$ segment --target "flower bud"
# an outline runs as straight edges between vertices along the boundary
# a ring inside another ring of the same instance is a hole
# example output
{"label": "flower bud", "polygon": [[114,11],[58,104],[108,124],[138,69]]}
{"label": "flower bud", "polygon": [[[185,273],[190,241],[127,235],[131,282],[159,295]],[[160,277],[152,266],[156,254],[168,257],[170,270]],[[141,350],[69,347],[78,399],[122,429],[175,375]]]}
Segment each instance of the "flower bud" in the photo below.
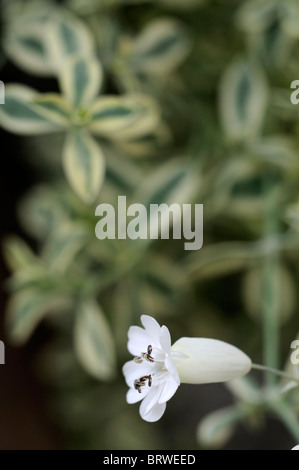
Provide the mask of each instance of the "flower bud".
{"label": "flower bud", "polygon": [[227,343],[218,340],[205,338],[190,338],[182,337],[172,347],[170,351],[183,354],[185,357],[176,363],[176,367],[181,383],[198,384],[224,382],[247,374],[251,368],[251,360],[247,355],[237,348]]}

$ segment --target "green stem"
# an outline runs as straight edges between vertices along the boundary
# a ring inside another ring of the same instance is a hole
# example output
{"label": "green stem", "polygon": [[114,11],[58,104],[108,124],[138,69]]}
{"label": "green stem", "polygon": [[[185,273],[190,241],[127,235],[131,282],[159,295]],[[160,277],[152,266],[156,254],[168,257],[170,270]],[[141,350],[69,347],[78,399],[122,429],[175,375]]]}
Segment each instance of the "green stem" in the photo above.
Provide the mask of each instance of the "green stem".
{"label": "green stem", "polygon": [[295,414],[293,410],[292,410],[284,403],[278,403],[271,406],[272,410],[278,415],[289,431],[293,436],[296,443],[298,443],[299,441],[299,426],[298,419]]}
{"label": "green stem", "polygon": [[[263,343],[264,349],[264,363],[271,368],[277,368],[279,361],[279,282],[278,277],[279,261],[279,257],[278,253],[272,253],[265,257],[264,266],[263,289],[262,315],[263,321],[263,331],[264,339]],[[272,187],[271,180],[266,180],[264,189],[265,193],[265,241],[267,241],[269,236],[272,236],[278,232],[277,201],[277,193]],[[269,386],[275,385],[276,380],[274,376],[267,372],[266,377],[266,381]]]}
{"label": "green stem", "polygon": [[251,368],[257,370],[263,371],[272,374],[274,374],[281,377],[286,378],[299,384],[299,379],[293,376],[293,375],[274,368],[257,364],[252,364]]}

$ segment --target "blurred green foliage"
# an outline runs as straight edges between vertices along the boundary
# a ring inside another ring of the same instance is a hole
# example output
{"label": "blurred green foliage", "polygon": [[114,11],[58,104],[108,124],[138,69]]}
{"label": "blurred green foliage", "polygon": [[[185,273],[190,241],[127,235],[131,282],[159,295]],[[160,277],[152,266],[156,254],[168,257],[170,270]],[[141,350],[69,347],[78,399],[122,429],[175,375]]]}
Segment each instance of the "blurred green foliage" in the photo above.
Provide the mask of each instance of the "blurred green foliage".
{"label": "blurred green foliage", "polygon": [[[43,0],[16,0],[0,5],[5,27],[2,46],[7,59],[28,74],[56,79],[58,90],[35,90],[24,84],[6,84],[5,106],[0,106],[0,123],[4,129],[20,135],[30,163],[41,171],[44,180],[20,201],[19,216],[25,230],[32,237],[34,249],[13,235],[3,243],[5,257],[13,275],[7,282],[11,295],[6,314],[7,335],[16,346],[25,343],[42,320],[54,334],[37,357],[42,380],[48,385],[51,409],[69,438],[69,446],[81,448],[132,449],[184,447],[198,445],[205,448],[225,445],[240,421],[259,427],[266,412],[278,416],[296,439],[299,435],[299,387],[280,392],[283,384],[267,376],[264,388],[246,378],[227,385],[236,403],[214,412],[202,421],[189,442],[183,439],[179,411],[172,410],[171,437],[160,422],[153,427],[141,421],[136,406],[126,405],[121,366],[128,357],[126,339],[128,327],[139,322],[140,313],[152,315],[169,326],[173,336],[207,336],[229,341],[240,347],[256,361],[274,367],[290,369],[290,344],[299,329],[297,287],[299,279],[298,109],[290,103],[290,82],[299,78],[298,57],[299,6],[295,0],[208,1],[194,0],[69,0],[59,4]],[[183,241],[96,240],[94,208],[102,201],[116,206],[117,195],[126,195],[129,202],[204,203],[204,247],[197,252],[184,252]]]}

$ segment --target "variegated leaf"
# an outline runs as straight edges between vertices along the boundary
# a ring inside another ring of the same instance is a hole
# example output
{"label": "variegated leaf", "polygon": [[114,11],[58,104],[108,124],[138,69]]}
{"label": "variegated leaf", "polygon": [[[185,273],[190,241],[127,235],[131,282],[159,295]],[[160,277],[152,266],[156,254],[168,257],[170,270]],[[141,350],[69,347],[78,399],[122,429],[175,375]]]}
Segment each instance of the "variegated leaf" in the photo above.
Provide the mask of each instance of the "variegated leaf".
{"label": "variegated leaf", "polygon": [[38,259],[27,244],[20,238],[15,236],[12,236],[4,240],[3,245],[3,253],[6,261],[8,265],[11,270],[16,271],[20,269],[25,269],[30,268],[34,264],[38,264],[39,260]]}
{"label": "variegated leaf", "polygon": [[7,55],[15,64],[31,74],[33,73],[40,76],[50,76],[54,74],[54,68],[51,60],[49,57],[46,45],[45,26],[44,22],[33,22],[18,23],[17,27],[8,28],[7,36],[4,39],[4,48]]}
{"label": "variegated leaf", "polygon": [[95,47],[93,39],[89,31],[83,22],[70,13],[61,9],[60,14],[53,16],[49,23],[47,33],[47,45],[49,55],[58,73],[64,66],[66,60],[73,55],[82,55],[87,59],[95,55]]}
{"label": "variegated leaf", "polygon": [[109,135],[110,138],[119,142],[127,142],[145,137],[149,134],[154,133],[161,124],[162,127],[161,116],[161,112],[159,107],[155,100],[146,95],[136,93],[128,95],[124,98],[130,106],[134,108],[136,115],[139,114],[138,118],[133,120],[130,124],[127,120],[128,125],[118,129],[115,133],[111,132]]}
{"label": "variegated leaf", "polygon": [[226,71],[222,79],[220,90],[220,114],[223,128],[228,139],[233,141],[244,140],[250,140],[257,136],[261,131],[268,101],[268,90],[265,78],[261,69],[254,65],[241,59],[238,59],[233,61]]}
{"label": "variegated leaf", "polygon": [[83,131],[75,131],[70,133],[67,137],[63,153],[63,163],[65,172],[70,184],[79,197],[86,203],[88,204],[93,202],[97,196],[101,188],[104,179],[105,171],[105,160],[101,148],[93,138]]}
{"label": "variegated leaf", "polygon": [[55,272],[63,273],[67,270],[78,253],[87,242],[89,234],[83,227],[75,223],[64,224],[51,234],[44,248],[43,257],[49,269]]}
{"label": "variegated leaf", "polygon": [[71,108],[69,104],[65,101],[61,95],[53,93],[49,93],[45,94],[40,94],[35,97],[33,103],[34,107],[38,114],[42,116],[55,124],[65,127],[69,126],[71,117]]}
{"label": "variegated leaf", "polygon": [[142,181],[136,193],[136,200],[141,201],[147,205],[165,203],[169,205],[173,203],[181,204],[189,202],[200,188],[200,174],[196,174],[193,168],[187,165],[186,161],[178,159],[167,163],[146,177],[144,181]]}
{"label": "variegated leaf", "polygon": [[243,417],[243,411],[236,406],[230,406],[213,412],[204,417],[200,423],[197,430],[197,439],[200,444],[206,447],[213,448],[219,448],[226,444],[231,437],[237,424]]}
{"label": "variegated leaf", "polygon": [[147,104],[143,98],[137,96],[105,96],[97,100],[92,107],[90,111],[92,121],[89,127],[92,133],[103,135],[108,135],[116,139],[120,138],[120,130],[122,136],[133,136],[134,133],[144,132],[148,128],[152,127],[151,119],[154,124],[158,118],[158,112],[154,105],[149,101]]}
{"label": "variegated leaf", "polygon": [[189,53],[191,48],[191,42],[190,37],[185,28],[180,22],[171,18],[163,18],[148,23],[144,29],[136,39],[134,44],[131,61],[131,65],[136,71],[140,71],[154,75],[166,75],[173,71],[176,67],[182,63]]}
{"label": "variegated leaf", "polygon": [[5,104],[0,107],[0,125],[9,131],[17,134],[32,135],[50,133],[57,131],[59,127],[38,113],[33,103],[37,95],[37,92],[31,88],[21,85],[7,85],[5,89]]}
{"label": "variegated leaf", "polygon": [[20,345],[26,342],[29,338],[38,324],[49,312],[64,308],[67,300],[60,298],[56,295],[41,292],[40,290],[32,288],[28,288],[13,295],[8,303],[6,321],[6,328],[8,336],[11,342],[17,345]]}
{"label": "variegated leaf", "polygon": [[201,177],[200,173],[195,171],[195,169],[187,165],[187,162],[178,159],[167,163],[141,181],[140,185],[135,194],[135,200],[140,201],[148,208],[147,217],[151,232],[151,239],[157,239],[159,234],[164,234],[162,238],[169,237],[169,230],[171,226],[179,228],[182,217],[182,205],[191,202],[195,195],[199,191]]}
{"label": "variegated leaf", "polygon": [[74,335],[75,347],[78,359],[87,372],[96,378],[102,380],[110,380],[115,375],[115,347],[110,327],[102,310],[95,301],[89,300],[80,304],[76,313],[76,319]]}
{"label": "variegated leaf", "polygon": [[68,60],[64,67],[61,69],[60,78],[60,86],[63,93],[74,108],[84,107],[88,107],[96,97],[100,89],[103,78],[103,73],[101,65],[97,59],[80,56],[75,56]]}

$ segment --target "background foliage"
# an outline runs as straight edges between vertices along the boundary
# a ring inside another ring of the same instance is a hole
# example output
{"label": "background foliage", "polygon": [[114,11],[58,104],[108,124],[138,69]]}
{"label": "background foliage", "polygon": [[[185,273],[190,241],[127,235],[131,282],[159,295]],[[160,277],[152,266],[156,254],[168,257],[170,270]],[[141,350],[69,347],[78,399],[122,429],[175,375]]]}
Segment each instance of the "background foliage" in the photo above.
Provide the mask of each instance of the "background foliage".
{"label": "background foliage", "polygon": [[[245,351],[256,362],[291,370],[290,345],[298,331],[298,248],[299,244],[298,155],[298,109],[290,103],[290,83],[298,77],[299,4],[292,0],[213,1],[189,0],[70,0],[63,2],[13,0],[1,3],[3,30],[1,42],[2,73],[13,63],[16,83],[5,83],[5,105],[0,107],[0,124],[6,131],[17,134],[27,163],[39,174],[39,182],[21,200],[17,209],[24,231],[24,240],[11,235],[3,240],[3,251],[12,275],[6,284],[11,294],[5,315],[7,337],[12,344],[22,345],[44,329],[48,332],[36,355],[38,375],[48,389],[49,411],[67,438],[68,446],[78,448],[126,449],[201,448],[228,446],[232,435],[236,446],[290,446],[299,442],[299,388],[289,386],[265,375],[262,381],[259,375],[223,386],[182,387],[170,403],[163,421],[153,425],[142,422],[136,406],[127,406],[121,366],[128,357],[126,346],[128,327],[139,322],[140,313],[151,315],[169,326],[174,340],[181,336],[206,336],[229,341]],[[204,247],[196,252],[184,252],[183,240],[165,241],[96,240],[95,233],[95,207],[102,202],[116,205],[118,195],[126,195],[128,202],[204,203]],[[258,443],[254,436],[268,436],[265,417],[279,420],[290,433],[285,441],[273,436]],[[237,436],[244,431],[245,439],[238,442]]]}

